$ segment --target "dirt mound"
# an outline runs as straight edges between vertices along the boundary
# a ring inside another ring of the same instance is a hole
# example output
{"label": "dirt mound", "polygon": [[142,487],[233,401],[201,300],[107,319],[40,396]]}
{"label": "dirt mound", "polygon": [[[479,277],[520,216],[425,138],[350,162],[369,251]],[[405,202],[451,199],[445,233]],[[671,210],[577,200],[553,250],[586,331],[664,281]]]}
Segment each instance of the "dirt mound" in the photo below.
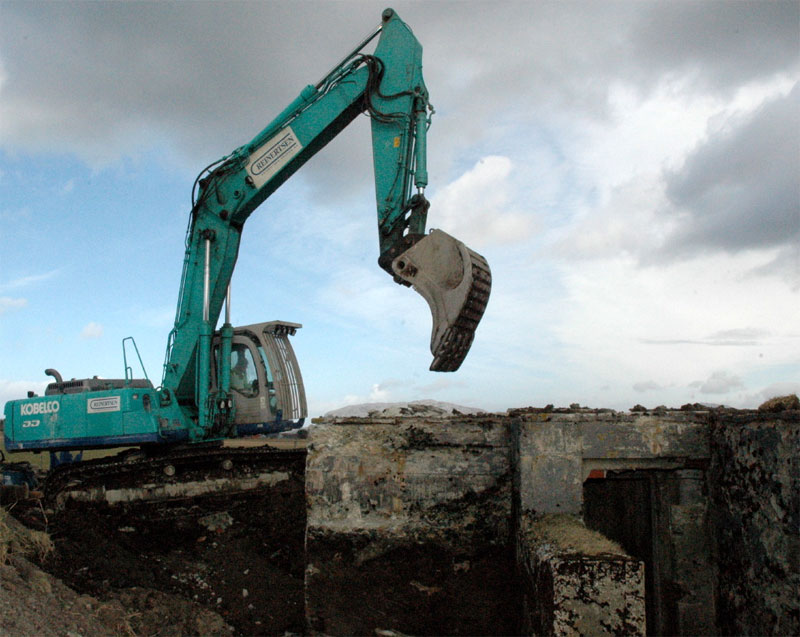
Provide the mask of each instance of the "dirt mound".
{"label": "dirt mound", "polygon": [[791,394],[787,396],[775,397],[764,402],[758,407],[759,411],[772,412],[779,412],[787,410],[796,410],[800,409],[800,400],[796,394]]}
{"label": "dirt mound", "polygon": [[[208,497],[162,505],[103,507],[70,501],[64,511],[44,513],[37,505],[17,505],[12,512],[29,526],[47,530],[45,537],[52,541],[52,553],[27,551],[44,572],[22,555],[22,545],[35,546],[34,542],[7,544],[5,564],[0,566],[0,634],[27,635],[157,635],[167,637],[190,634],[215,635],[280,635],[303,632],[305,626],[303,597],[305,506],[302,472],[304,462],[298,461],[299,468],[292,478],[270,488],[233,497]],[[29,533],[20,523],[12,521],[13,528]]]}
{"label": "dirt mound", "polygon": [[215,636],[227,636],[234,633],[234,628],[226,623],[220,615],[179,597],[152,590],[135,588],[115,591],[102,600],[88,595],[81,595],[19,555],[11,555],[5,564],[0,567],[0,634],[22,637],[61,637],[65,635],[95,635],[99,636],[142,635],[169,637],[191,634]]}
{"label": "dirt mound", "polygon": [[[170,635],[189,634],[229,635],[233,630],[219,616],[185,600],[168,598],[152,591],[143,595],[144,591],[124,591],[103,601],[87,595],[81,595],[67,586],[63,582],[38,568],[31,560],[43,561],[52,555],[54,545],[46,532],[28,529],[0,507],[0,622],[0,634],[20,636],[43,637],[70,635]],[[23,512],[25,505],[20,505],[19,512]],[[172,632],[164,632],[165,625]]]}

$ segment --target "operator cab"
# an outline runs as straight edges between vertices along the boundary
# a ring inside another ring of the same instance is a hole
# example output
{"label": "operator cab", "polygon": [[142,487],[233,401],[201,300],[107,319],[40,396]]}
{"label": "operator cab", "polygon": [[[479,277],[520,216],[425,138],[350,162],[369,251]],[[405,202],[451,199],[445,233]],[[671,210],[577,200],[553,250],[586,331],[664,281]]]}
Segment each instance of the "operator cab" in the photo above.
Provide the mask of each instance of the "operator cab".
{"label": "operator cab", "polygon": [[[288,337],[295,334],[302,324],[277,321],[235,327],[231,348],[230,373],[230,388],[236,408],[234,422],[240,435],[278,432],[302,427],[307,414],[307,403],[299,365]],[[213,345],[214,360],[218,363],[213,366],[213,390],[218,388],[217,370],[220,353],[220,337],[216,334]]]}

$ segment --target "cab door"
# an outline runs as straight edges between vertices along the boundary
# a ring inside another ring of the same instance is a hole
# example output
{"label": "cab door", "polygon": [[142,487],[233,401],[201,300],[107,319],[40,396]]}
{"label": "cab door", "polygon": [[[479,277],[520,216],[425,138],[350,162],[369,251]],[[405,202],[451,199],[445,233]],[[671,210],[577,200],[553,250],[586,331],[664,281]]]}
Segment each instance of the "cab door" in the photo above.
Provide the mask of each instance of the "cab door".
{"label": "cab door", "polygon": [[235,422],[239,424],[250,423],[263,423],[275,419],[269,408],[269,403],[267,375],[261,362],[261,356],[258,350],[258,345],[251,337],[241,334],[235,334],[232,341],[230,368],[230,386],[236,409]]}

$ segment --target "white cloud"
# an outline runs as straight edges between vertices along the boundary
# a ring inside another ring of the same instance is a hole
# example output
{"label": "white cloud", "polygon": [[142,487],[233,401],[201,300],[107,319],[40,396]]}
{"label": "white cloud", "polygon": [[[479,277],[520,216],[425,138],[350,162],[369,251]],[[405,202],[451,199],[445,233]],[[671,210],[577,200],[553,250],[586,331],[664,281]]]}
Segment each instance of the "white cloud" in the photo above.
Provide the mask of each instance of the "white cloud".
{"label": "white cloud", "polygon": [[708,394],[725,394],[744,387],[741,379],[737,376],[724,371],[715,371],[704,381],[695,381],[689,384],[690,387],[697,388],[701,393]]}
{"label": "white cloud", "polygon": [[798,196],[800,168],[800,81],[790,93],[768,101],[752,112],[731,114],[727,113],[706,140],[689,154],[679,170],[669,171],[666,176],[666,192],[671,206],[665,208],[663,213],[673,216],[679,215],[680,225],[666,243],[665,252],[671,256],[694,252],[706,252],[710,249],[737,251],[755,247],[797,245],[800,234],[800,200]]}
{"label": "white cloud", "polygon": [[[742,86],[732,97],[696,92],[687,78],[667,76],[659,82],[651,93],[643,93],[637,87],[618,81],[609,87],[607,120],[576,119],[573,133],[565,139],[565,152],[577,172],[577,183],[585,193],[569,225],[555,234],[554,248],[558,256],[593,258],[632,253],[644,263],[671,258],[686,251],[685,247],[691,243],[701,253],[704,247],[718,244],[723,233],[733,233],[745,222],[729,223],[727,228],[700,237],[691,211],[683,209],[674,201],[676,177],[686,172],[692,158],[705,156],[731,134],[730,126],[743,127],[766,108],[787,103],[794,83],[782,74],[769,80],[757,80]],[[777,145],[762,143],[765,158],[757,157],[754,161],[761,165],[778,165],[787,174],[797,174],[797,156],[785,158],[776,149]],[[727,220],[731,203],[713,199],[708,202],[708,209]],[[752,148],[738,147],[728,154],[727,162],[747,164],[741,157],[755,154]],[[768,189],[763,180],[751,178],[743,187],[752,192]],[[718,159],[708,170],[716,179],[727,178]],[[751,205],[741,217],[749,221],[764,215]],[[788,126],[786,134],[792,136],[794,126]],[[766,222],[765,227],[777,226]]]}
{"label": "white cloud", "polygon": [[390,388],[386,387],[381,384],[373,384],[372,388],[369,395],[368,402],[384,402],[388,401],[391,395]]}
{"label": "white cloud", "polygon": [[720,109],[720,103],[709,96],[684,93],[679,82],[664,80],[651,94],[643,95],[632,86],[618,82],[609,87],[609,112],[607,121],[577,120],[572,134],[565,139],[568,161],[575,167],[577,190],[582,196],[570,223],[554,234],[554,253],[559,256],[589,258],[616,256],[622,253],[648,257],[656,247],[660,247],[677,223],[675,219],[658,215],[659,211],[668,206],[664,174],[665,169],[678,166],[704,136],[708,120]]}
{"label": "white cloud", "polygon": [[578,258],[594,259],[632,255],[637,257],[650,254],[655,247],[660,246],[672,228],[670,220],[658,217],[656,211],[665,199],[660,178],[655,175],[642,175],[625,183],[609,188],[604,196],[605,202],[595,207],[587,207],[562,231],[556,232],[551,251],[554,257],[572,260]]}
{"label": "white cloud", "polygon": [[772,398],[794,394],[800,395],[800,382],[776,382],[765,387],[756,395],[759,402],[763,402]]}
{"label": "white cloud", "polygon": [[80,335],[82,339],[98,339],[102,337],[104,329],[102,325],[98,323],[94,322],[90,322],[82,330]]}
{"label": "white cloud", "polygon": [[316,295],[316,301],[326,314],[326,319],[332,322],[350,325],[361,323],[366,325],[366,331],[374,336],[384,335],[383,346],[390,349],[402,349],[402,343],[386,339],[386,335],[394,334],[400,326],[406,334],[425,334],[421,343],[427,343],[431,328],[431,313],[425,299],[411,288],[395,284],[384,271],[373,264],[348,263],[344,260],[330,274],[330,278]]}
{"label": "white cloud", "polygon": [[532,214],[516,210],[511,176],[514,166],[509,157],[497,156],[487,156],[478,161],[470,170],[437,191],[431,202],[431,225],[441,228],[472,247],[522,242],[531,236],[535,224]]}
{"label": "white cloud", "polygon": [[0,297],[0,316],[6,312],[18,310],[26,306],[28,301],[24,298]]}
{"label": "white cloud", "polygon": [[638,392],[643,392],[654,391],[662,389],[661,385],[653,381],[645,381],[633,384],[633,389]]}
{"label": "white cloud", "polygon": [[[790,292],[779,277],[753,278],[746,273],[769,257],[768,253],[754,252],[736,256],[720,254],[658,267],[640,268],[632,257],[564,263],[559,271],[565,288],[564,300],[550,309],[553,313],[553,331],[565,354],[563,364],[575,376],[597,385],[607,384],[622,395],[632,389],[631,379],[643,378],[660,387],[659,391],[649,384],[653,395],[673,394],[693,379],[711,379],[719,369],[731,370],[737,377],[745,378],[752,368],[776,368],[797,365],[798,335],[793,324],[776,322],[775,317],[797,315],[799,296]],[[710,382],[704,389],[714,388]]]}
{"label": "white cloud", "polygon": [[45,388],[53,379],[36,381],[0,379],[0,406],[4,406],[6,402],[27,397],[27,391],[32,391],[39,395],[43,395]]}
{"label": "white cloud", "polygon": [[432,382],[416,386],[414,389],[415,393],[424,396],[435,394],[457,387],[464,387],[465,384],[449,376],[439,377]]}
{"label": "white cloud", "polygon": [[0,290],[5,291],[27,287],[32,284],[47,280],[58,274],[59,270],[55,269],[41,274],[29,275],[17,278],[5,283],[0,284]]}

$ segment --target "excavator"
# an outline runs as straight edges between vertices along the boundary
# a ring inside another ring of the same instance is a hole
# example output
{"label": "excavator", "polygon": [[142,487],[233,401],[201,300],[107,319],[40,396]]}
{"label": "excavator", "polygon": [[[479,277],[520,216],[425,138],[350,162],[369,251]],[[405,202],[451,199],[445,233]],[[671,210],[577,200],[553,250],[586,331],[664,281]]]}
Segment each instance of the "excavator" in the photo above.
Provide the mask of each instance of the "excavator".
{"label": "excavator", "polygon": [[[49,473],[48,492],[58,493],[79,484],[84,494],[98,489],[108,497],[116,480],[119,499],[129,497],[129,486],[146,475],[160,475],[156,497],[195,492],[201,483],[212,489],[233,481],[211,479],[216,470],[233,476],[234,466],[246,465],[239,481],[252,485],[275,456],[274,449],[230,449],[219,442],[228,439],[301,427],[307,411],[301,373],[289,339],[302,325],[278,320],[233,328],[230,322],[230,285],[245,221],[271,194],[358,116],[365,113],[371,122],[379,240],[379,264],[397,283],[411,287],[424,297],[432,311],[431,371],[456,371],[467,355],[491,293],[491,272],[485,259],[440,229],[425,233],[429,203],[424,193],[428,180],[426,165],[426,137],[433,111],[422,75],[422,48],[411,31],[392,9],[384,10],[381,23],[320,81],[307,87],[251,141],[206,167],[195,181],[174,327],[169,334],[161,385],[155,388],[149,378],[134,378],[127,352],[143,363],[132,338],[123,339],[124,378],[64,380],[54,368],[44,372],[54,378],[41,397],[30,391],[27,398],[9,401],[4,407],[6,451],[49,451],[64,455],[87,449],[126,448],[119,456],[63,464]],[[362,52],[375,37],[379,38],[373,54]],[[224,303],[226,319],[216,330]]]}

